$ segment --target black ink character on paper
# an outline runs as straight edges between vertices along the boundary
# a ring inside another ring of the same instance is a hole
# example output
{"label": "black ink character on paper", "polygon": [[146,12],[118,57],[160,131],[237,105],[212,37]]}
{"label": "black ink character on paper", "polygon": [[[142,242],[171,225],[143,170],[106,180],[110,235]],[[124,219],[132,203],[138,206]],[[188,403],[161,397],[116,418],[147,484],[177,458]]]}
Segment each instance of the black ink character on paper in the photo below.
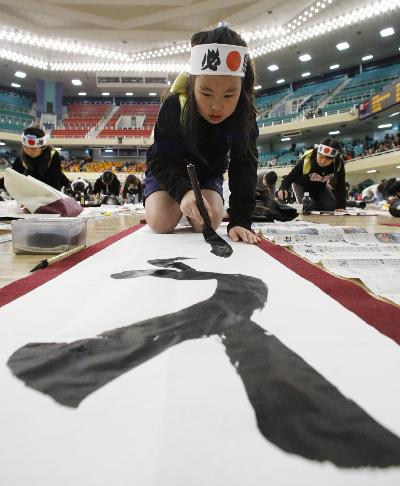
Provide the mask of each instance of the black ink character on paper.
{"label": "black ink character on paper", "polygon": [[205,53],[202,62],[202,66],[201,70],[205,70],[208,69],[213,71],[217,71],[218,67],[221,63],[220,57],[218,48],[216,51],[211,49],[211,51],[209,48],[206,55]]}
{"label": "black ink character on paper", "polygon": [[8,364],[14,375],[30,387],[50,396],[59,403],[71,407],[77,407],[87,397],[108,383],[170,348],[188,340],[219,336],[234,370],[240,377],[254,412],[260,433],[268,440],[285,451],[318,461],[329,461],[342,468],[366,466],[381,467],[400,465],[400,439],[378,423],[354,402],[346,397],[298,355],[251,319],[253,312],[263,308],[267,301],[268,290],[264,282],[257,278],[241,274],[227,274],[195,270],[184,262],[187,258],[177,257],[148,261],[158,269],[124,271],[110,276],[115,279],[135,279],[143,276],[180,281],[217,281],[216,291],[210,298],[177,312],[148,319],[89,338],[69,343],[30,343],[20,348],[10,357]]}

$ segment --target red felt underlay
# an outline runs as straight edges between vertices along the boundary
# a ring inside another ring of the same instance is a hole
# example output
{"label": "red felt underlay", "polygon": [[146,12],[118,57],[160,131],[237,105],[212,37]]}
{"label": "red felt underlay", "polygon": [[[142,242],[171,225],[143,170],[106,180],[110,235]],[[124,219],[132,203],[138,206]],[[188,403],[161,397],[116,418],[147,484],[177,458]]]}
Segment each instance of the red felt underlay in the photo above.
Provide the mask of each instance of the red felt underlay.
{"label": "red felt underlay", "polygon": [[118,233],[72,255],[42,270],[39,270],[28,276],[20,279],[0,289],[0,307],[16,299],[33,290],[43,284],[51,280],[82,261],[100,251],[124,237],[134,232],[143,226],[139,224]]}
{"label": "red felt underlay", "polygon": [[356,314],[367,323],[375,328],[380,332],[400,344],[400,308],[396,306],[376,298],[354,282],[336,277],[315,265],[292,253],[280,246],[274,244],[266,240],[262,240],[258,245],[261,249],[299,275],[311,282],[346,308]]}

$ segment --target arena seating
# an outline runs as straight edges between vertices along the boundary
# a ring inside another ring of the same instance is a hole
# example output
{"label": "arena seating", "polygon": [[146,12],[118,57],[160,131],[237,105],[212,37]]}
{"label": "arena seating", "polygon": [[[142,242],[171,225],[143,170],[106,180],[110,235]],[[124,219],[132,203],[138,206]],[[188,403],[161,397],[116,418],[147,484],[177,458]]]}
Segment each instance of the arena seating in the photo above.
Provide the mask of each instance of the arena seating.
{"label": "arena seating", "polygon": [[[338,93],[336,93],[322,109],[322,114],[331,114],[343,112],[347,112],[367,98],[378,92],[391,82],[392,82],[400,76],[400,63],[387,66],[372,68],[354,76]],[[265,95],[259,97],[256,101],[258,109],[264,115],[258,121],[259,126],[266,126],[274,124],[288,122],[299,118],[303,118],[309,110],[314,110],[338,88],[345,79],[344,77],[338,77],[328,81],[317,83],[310,83],[302,86],[294,91],[285,101],[293,100],[301,96],[310,96],[303,105],[299,107],[299,112],[281,114],[274,117],[268,116],[268,110],[261,111],[264,107],[273,106],[269,101],[269,96],[274,100],[274,95]]]}
{"label": "arena seating", "polygon": [[32,124],[33,120],[33,116],[30,113],[32,105],[32,101],[25,97],[10,92],[0,92],[0,130],[20,132],[26,127]]}
{"label": "arena seating", "polygon": [[300,110],[292,113],[279,114],[281,115],[271,117],[265,116],[258,120],[258,124],[266,126],[278,123],[284,123],[296,119],[306,113],[311,108],[315,109],[321,101],[331,95],[336,88],[344,81],[345,77],[341,76],[330,80],[322,82],[314,82],[304,85],[293,91],[291,95],[286,98],[285,101],[295,100],[300,97],[306,98],[306,100],[298,109]]}
{"label": "arena seating", "polygon": [[370,69],[354,76],[346,86],[330,100],[330,102],[324,107],[322,111],[327,113],[348,111],[354,106],[356,106],[364,100],[375,94],[385,87],[386,85],[400,76],[400,64],[391,65],[379,68]]}
{"label": "arena seating", "polygon": [[[150,137],[153,128],[156,121],[160,105],[155,103],[149,104],[135,104],[124,104],[120,105],[117,111],[109,121],[104,129],[99,134],[99,138],[122,137]],[[145,119],[143,129],[125,128],[116,128],[116,125],[121,115],[145,115]]]}
{"label": "arena seating", "polygon": [[112,109],[113,105],[108,103],[98,104],[91,104],[87,103],[81,104],[76,104],[71,104],[67,105],[68,115],[69,116],[63,119],[64,128],[60,128],[52,130],[52,137],[70,137],[74,138],[81,137],[85,137],[91,128],[96,127],[101,119]]}

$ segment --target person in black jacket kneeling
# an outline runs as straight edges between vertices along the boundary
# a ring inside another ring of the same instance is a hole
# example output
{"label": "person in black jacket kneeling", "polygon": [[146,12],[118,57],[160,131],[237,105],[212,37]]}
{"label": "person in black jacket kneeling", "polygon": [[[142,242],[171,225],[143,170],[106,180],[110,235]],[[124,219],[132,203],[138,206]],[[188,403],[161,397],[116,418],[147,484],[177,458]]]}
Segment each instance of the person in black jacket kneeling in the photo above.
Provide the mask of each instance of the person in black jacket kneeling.
{"label": "person in black jacket kneeling", "polygon": [[346,208],[345,170],[343,160],[340,154],[340,146],[338,140],[329,138],[323,140],[316,148],[306,151],[300,160],[282,182],[278,195],[279,199],[286,199],[289,190],[292,185],[295,193],[297,201],[301,203],[305,191],[308,192],[312,200],[312,210],[327,211],[332,211]]}
{"label": "person in black jacket kneeling", "polygon": [[21,135],[22,147],[20,154],[16,158],[12,167],[15,171],[28,176],[31,176],[45,183],[60,191],[62,187],[69,186],[70,182],[61,169],[61,163],[58,151],[48,144],[49,138],[42,128],[33,126],[25,129]]}

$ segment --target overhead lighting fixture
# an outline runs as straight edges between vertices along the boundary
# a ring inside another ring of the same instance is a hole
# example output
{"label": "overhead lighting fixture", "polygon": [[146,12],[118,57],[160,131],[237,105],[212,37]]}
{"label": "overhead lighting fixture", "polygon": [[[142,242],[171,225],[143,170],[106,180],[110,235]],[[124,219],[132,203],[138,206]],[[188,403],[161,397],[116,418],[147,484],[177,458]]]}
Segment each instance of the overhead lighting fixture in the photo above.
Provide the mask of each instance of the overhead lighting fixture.
{"label": "overhead lighting fixture", "polygon": [[77,86],[81,86],[82,84],[81,80],[77,79],[74,79],[71,81],[73,85]]}
{"label": "overhead lighting fixture", "polygon": [[339,64],[334,64],[330,66],[329,69],[332,70],[338,69],[340,66]]}
{"label": "overhead lighting fixture", "polygon": [[400,169],[400,165],[395,167],[398,169]]}
{"label": "overhead lighting fixture", "polygon": [[108,153],[113,153],[113,149],[105,149],[105,152]]}
{"label": "overhead lighting fixture", "polygon": [[262,86],[260,85],[256,85],[258,86],[254,86],[254,90],[258,90],[262,88]]}
{"label": "overhead lighting fixture", "polygon": [[267,69],[272,72],[277,70],[280,68],[276,65],[274,64],[269,66],[268,65]]}
{"label": "overhead lighting fixture", "polygon": [[370,54],[368,55],[366,55],[361,58],[362,61],[367,61],[373,59],[374,56]]}
{"label": "overhead lighting fixture", "polygon": [[128,96],[133,96],[133,92],[126,92],[125,95]]}
{"label": "overhead lighting fixture", "polygon": [[149,96],[157,96],[157,93],[153,92],[151,92],[150,91]]}
{"label": "overhead lighting fixture", "polygon": [[0,146],[2,146],[6,145],[6,143],[1,141],[0,142]]}
{"label": "overhead lighting fixture", "polygon": [[393,35],[395,32],[393,28],[394,27],[387,27],[389,28],[382,29],[380,32],[381,37],[387,37]]}
{"label": "overhead lighting fixture", "polygon": [[338,130],[334,131],[330,131],[329,134],[330,135],[336,135],[342,133]]}
{"label": "overhead lighting fixture", "polygon": [[60,147],[55,147],[54,146],[55,150],[60,151],[63,149]]}
{"label": "overhead lighting fixture", "polygon": [[392,124],[390,123],[386,124],[384,124],[378,125],[378,127],[379,129],[390,128],[392,127]]}
{"label": "overhead lighting fixture", "polygon": [[371,169],[366,171],[369,175],[371,173],[375,173],[378,171],[375,169]]}
{"label": "overhead lighting fixture", "polygon": [[276,82],[277,84],[281,84],[285,82],[285,79],[281,78],[282,79],[278,79]]}
{"label": "overhead lighting fixture", "polygon": [[20,84],[16,83],[11,83],[11,86],[15,88],[19,88],[22,86]]}
{"label": "overhead lighting fixture", "polygon": [[79,91],[78,96],[86,96],[87,93],[85,92],[80,92]]}
{"label": "overhead lighting fixture", "polygon": [[282,143],[283,142],[292,140],[291,139],[290,137],[284,137],[286,138],[281,138]]}
{"label": "overhead lighting fixture", "polygon": [[310,76],[311,73],[309,72],[305,72],[304,74],[303,72],[301,76],[304,77],[302,78]]}
{"label": "overhead lighting fixture", "polygon": [[299,60],[303,62],[306,62],[312,59],[311,55],[307,54],[302,54],[304,55],[299,56]]}
{"label": "overhead lighting fixture", "polygon": [[393,117],[400,114],[400,112],[395,112],[390,115],[389,116],[389,117]]}
{"label": "overhead lighting fixture", "polygon": [[349,43],[345,41],[345,42],[338,43],[336,46],[336,48],[340,51],[348,49],[350,47]]}
{"label": "overhead lighting fixture", "polygon": [[15,74],[15,76],[22,79],[26,78],[26,76],[27,76],[25,72],[20,71],[16,71]]}
{"label": "overhead lighting fixture", "polygon": [[102,92],[102,96],[108,96],[111,94],[108,92]]}

